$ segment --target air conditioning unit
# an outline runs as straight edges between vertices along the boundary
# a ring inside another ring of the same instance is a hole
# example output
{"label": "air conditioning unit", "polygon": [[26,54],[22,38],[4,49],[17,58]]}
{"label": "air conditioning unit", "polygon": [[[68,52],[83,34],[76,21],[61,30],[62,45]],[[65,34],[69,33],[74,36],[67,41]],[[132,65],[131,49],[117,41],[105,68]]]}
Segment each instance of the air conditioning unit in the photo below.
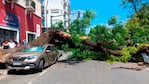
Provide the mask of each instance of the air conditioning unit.
{"label": "air conditioning unit", "polygon": [[35,12],[35,5],[36,5],[34,1],[32,0],[26,0],[26,8],[28,12]]}

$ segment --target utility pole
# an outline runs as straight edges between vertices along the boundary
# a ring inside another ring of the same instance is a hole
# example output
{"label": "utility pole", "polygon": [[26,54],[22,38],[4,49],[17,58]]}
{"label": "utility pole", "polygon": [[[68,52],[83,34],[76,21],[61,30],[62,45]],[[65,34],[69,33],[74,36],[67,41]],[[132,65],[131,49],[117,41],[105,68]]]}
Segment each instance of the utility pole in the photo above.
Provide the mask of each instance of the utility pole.
{"label": "utility pole", "polygon": [[48,10],[47,8],[48,4],[48,3],[50,0],[45,1],[47,2],[46,5],[46,10],[45,8],[46,16],[46,33],[48,33],[48,22],[47,24],[48,18],[47,20],[48,16],[47,18]]}
{"label": "utility pole", "polygon": [[53,16],[52,15],[50,19],[51,25],[51,29],[52,27],[52,23],[53,25],[52,20]]}
{"label": "utility pole", "polygon": [[80,18],[80,16],[81,12],[79,10],[78,12],[78,18]]}

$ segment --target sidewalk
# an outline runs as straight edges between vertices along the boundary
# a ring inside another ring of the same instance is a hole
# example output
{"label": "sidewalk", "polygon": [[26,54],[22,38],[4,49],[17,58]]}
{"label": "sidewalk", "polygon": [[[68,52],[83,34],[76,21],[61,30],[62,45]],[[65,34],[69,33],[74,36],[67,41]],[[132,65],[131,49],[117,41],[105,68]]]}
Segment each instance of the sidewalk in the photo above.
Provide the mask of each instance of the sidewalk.
{"label": "sidewalk", "polygon": [[3,75],[7,75],[8,69],[7,71],[6,64],[4,63],[0,63],[0,76]]}
{"label": "sidewalk", "polygon": [[68,58],[68,56],[72,55],[72,52],[66,52],[62,51],[62,56],[57,60],[60,61],[66,61]]}
{"label": "sidewalk", "polygon": [[7,73],[8,72],[7,69],[0,69],[0,80],[6,78],[8,76]]}

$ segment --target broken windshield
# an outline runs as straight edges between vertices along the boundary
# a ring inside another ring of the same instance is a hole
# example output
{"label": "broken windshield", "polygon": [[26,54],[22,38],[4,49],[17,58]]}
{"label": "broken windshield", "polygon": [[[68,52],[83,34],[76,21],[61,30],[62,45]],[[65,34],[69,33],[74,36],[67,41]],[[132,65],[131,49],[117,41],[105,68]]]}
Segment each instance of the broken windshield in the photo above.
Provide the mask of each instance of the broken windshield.
{"label": "broken windshield", "polygon": [[20,52],[42,52],[44,50],[44,46],[39,46],[37,47],[31,47],[23,50]]}

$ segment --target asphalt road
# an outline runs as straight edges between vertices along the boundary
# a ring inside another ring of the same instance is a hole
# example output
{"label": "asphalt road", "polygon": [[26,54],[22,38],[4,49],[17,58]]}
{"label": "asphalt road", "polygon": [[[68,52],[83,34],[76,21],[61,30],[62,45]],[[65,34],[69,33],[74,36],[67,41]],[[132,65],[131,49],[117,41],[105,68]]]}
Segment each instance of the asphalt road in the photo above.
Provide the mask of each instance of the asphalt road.
{"label": "asphalt road", "polygon": [[[7,74],[9,75],[1,79],[0,80],[0,84],[149,84],[149,69],[147,68],[141,68],[141,70],[133,70],[129,68],[135,67],[133,68],[137,67],[137,65],[133,63],[129,63],[125,64],[121,63],[117,63],[112,65],[105,63],[107,62],[97,61],[78,62],[77,63],[70,61],[63,61],[61,60],[57,63],[47,68],[42,72],[41,73],[39,72],[34,73],[25,71],[21,71],[16,73]],[[120,67],[127,67],[126,69],[122,68]]]}
{"label": "asphalt road", "polygon": [[35,80],[32,81],[31,84],[149,84],[149,79],[148,81],[149,75],[147,74],[149,74],[148,70],[144,69],[140,71],[124,69],[119,69],[121,68],[116,69],[112,69],[110,68],[117,67],[117,65],[110,65],[104,62],[92,61],[88,61],[90,62],[83,62],[75,64],[59,63],[58,63],[53,67],[48,69],[44,75],[40,77]]}
{"label": "asphalt road", "polygon": [[[16,73],[10,74],[7,77],[0,80],[0,84],[149,84],[149,79],[148,81],[149,75],[148,75],[149,73],[148,68],[145,68],[140,71],[117,68],[119,69],[111,69],[118,66],[122,66],[119,64],[111,65],[104,62],[92,61],[76,63],[68,63],[64,61],[65,62],[59,62],[56,64],[44,70],[43,72],[39,73],[34,73],[22,71]],[[127,64],[126,66],[128,66]]]}

